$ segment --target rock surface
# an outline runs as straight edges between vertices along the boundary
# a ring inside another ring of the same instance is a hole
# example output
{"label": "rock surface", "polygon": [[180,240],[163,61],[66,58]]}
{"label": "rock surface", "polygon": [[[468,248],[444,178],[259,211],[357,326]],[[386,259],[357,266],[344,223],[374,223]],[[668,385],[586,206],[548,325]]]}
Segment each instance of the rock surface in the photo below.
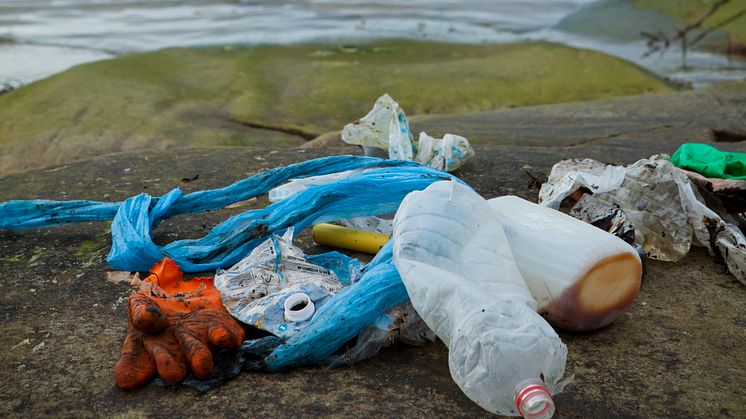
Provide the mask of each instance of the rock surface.
{"label": "rock surface", "polygon": [[[746,141],[746,82],[739,82],[706,89],[668,94],[654,94],[575,103],[539,106],[455,115],[432,115],[414,116],[410,118],[412,132],[417,133],[423,131],[439,137],[446,133],[458,134],[468,138],[472,144],[509,144],[541,147],[574,146],[607,142],[624,143],[630,146],[644,146],[661,141],[679,144],[692,141],[715,141],[725,145],[734,140]],[[303,145],[308,147],[345,146],[337,131],[323,135]]]}
{"label": "rock surface", "polygon": [[[394,347],[361,364],[333,369],[304,368],[273,374],[245,373],[209,393],[201,394],[190,388],[148,386],[128,393],[115,388],[112,373],[126,329],[125,302],[131,288],[106,282],[106,255],[110,246],[106,223],[87,224],[19,233],[0,232],[0,283],[4,292],[0,296],[0,380],[4,383],[0,398],[0,416],[14,416],[266,416],[435,416],[464,417],[489,416],[464,396],[449,377],[446,349],[440,341],[420,348]],[[746,350],[746,289],[699,248],[678,263],[649,261],[640,296],[628,313],[603,330],[584,334],[560,332],[569,349],[568,372],[576,375],[573,383],[555,399],[560,417],[742,417],[746,415],[746,389],[740,385]],[[119,200],[140,192],[159,195],[178,185],[187,191],[223,186],[261,170],[316,157],[346,152],[350,149],[276,149],[225,148],[115,154],[58,167],[0,177],[0,201],[29,198]],[[570,157],[590,157],[613,163],[629,163],[658,152],[672,153],[680,140],[663,138],[634,142],[616,137],[573,145],[532,146],[516,144],[476,145],[476,156],[457,173],[487,198],[509,193],[536,200],[537,190],[531,187],[530,175],[542,178],[556,161]],[[185,216],[166,222],[156,232],[156,242],[201,236],[213,224],[242,208]],[[743,150],[743,143],[720,143],[721,148]],[[303,236],[300,242],[314,251],[322,251]],[[263,198],[248,205],[265,205]],[[200,174],[196,181],[182,182]]]}
{"label": "rock surface", "polygon": [[409,114],[462,113],[544,103],[555,103],[672,90],[664,81],[625,61],[600,53],[541,42],[495,45],[463,45],[401,41],[387,41],[373,44],[339,47],[320,45],[170,49],[86,64],[0,96],[0,174],[63,163],[113,152],[167,149],[178,146],[244,146],[293,147],[363,116],[381,94],[390,93]]}

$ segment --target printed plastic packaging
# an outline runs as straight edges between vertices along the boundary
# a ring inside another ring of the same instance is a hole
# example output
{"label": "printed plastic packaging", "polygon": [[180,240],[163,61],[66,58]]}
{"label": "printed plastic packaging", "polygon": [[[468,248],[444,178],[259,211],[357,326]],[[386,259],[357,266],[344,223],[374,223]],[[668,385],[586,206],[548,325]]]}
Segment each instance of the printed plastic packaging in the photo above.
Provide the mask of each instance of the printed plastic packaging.
{"label": "printed plastic packaging", "polygon": [[[293,229],[288,229],[283,236],[273,235],[259,245],[246,257],[236,265],[227,270],[219,270],[215,277],[215,286],[220,292],[221,298],[225,306],[232,315],[245,323],[267,331],[281,338],[288,338],[307,325],[316,310],[341,289],[341,284],[333,271],[312,263],[307,260],[303,251],[292,244]],[[293,310],[294,306],[301,306],[300,310]]]}
{"label": "printed plastic packaging", "polygon": [[[739,281],[746,283],[746,238],[736,225],[725,222],[719,215],[704,204],[703,199],[685,174],[662,155],[639,161],[627,167],[606,165],[589,159],[561,161],[554,166],[547,182],[543,184],[539,194],[540,204],[552,208],[559,208],[567,198],[574,213],[582,213],[585,205],[601,201],[624,212],[628,221],[635,231],[635,244],[642,247],[650,258],[668,261],[677,261],[687,254],[693,242],[705,246],[717,260],[722,261]],[[596,200],[576,200],[575,192],[591,193]]]}

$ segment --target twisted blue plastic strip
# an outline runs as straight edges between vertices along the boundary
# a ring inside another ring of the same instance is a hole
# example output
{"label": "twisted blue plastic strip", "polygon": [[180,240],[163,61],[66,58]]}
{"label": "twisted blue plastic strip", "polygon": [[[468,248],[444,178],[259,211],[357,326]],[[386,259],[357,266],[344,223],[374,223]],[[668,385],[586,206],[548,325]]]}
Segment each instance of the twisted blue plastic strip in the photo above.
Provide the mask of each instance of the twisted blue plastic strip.
{"label": "twisted blue plastic strip", "polygon": [[[185,196],[178,187],[159,199],[143,193],[119,203],[109,203],[89,201],[11,201],[0,205],[0,228],[15,230],[54,226],[64,223],[107,220],[112,219],[112,248],[107,260],[112,268],[122,270],[148,270],[156,262],[167,256],[171,258],[186,272],[208,271],[234,264],[247,254],[269,234],[294,226],[299,231],[314,223],[367,215],[375,215],[393,212],[407,193],[424,188],[434,181],[454,178],[447,174],[410,162],[353,156],[333,156],[269,170],[224,188],[197,192]],[[301,178],[361,168],[377,168],[333,183],[310,188],[287,199],[262,209],[246,211],[219,224],[204,237],[197,239],[176,241],[161,247],[152,242],[153,229],[160,221],[176,215],[216,209],[262,194],[292,178]]]}
{"label": "twisted blue plastic strip", "polygon": [[[163,214],[163,218],[188,213],[197,213],[217,209],[266,193],[271,189],[282,184],[291,179],[322,175],[349,170],[379,167],[418,166],[414,162],[400,161],[349,155],[345,156],[333,156],[311,160],[288,166],[271,169],[240,181],[223,188],[201,191],[182,196],[170,206],[168,213]],[[62,224],[92,221],[105,221],[112,220],[118,211],[122,203],[117,202],[113,203],[93,201],[18,200],[0,203],[0,229],[21,230],[58,226]],[[150,205],[155,205],[159,198],[151,198]]]}
{"label": "twisted blue plastic strip", "polygon": [[388,310],[404,302],[409,298],[400,276],[393,262],[392,247],[390,240],[366,267],[360,280],[344,288],[316,312],[310,324],[264,357],[264,364],[269,371],[275,371],[301,365],[327,364],[332,354],[338,350],[345,343],[356,336],[366,327],[373,325]]}

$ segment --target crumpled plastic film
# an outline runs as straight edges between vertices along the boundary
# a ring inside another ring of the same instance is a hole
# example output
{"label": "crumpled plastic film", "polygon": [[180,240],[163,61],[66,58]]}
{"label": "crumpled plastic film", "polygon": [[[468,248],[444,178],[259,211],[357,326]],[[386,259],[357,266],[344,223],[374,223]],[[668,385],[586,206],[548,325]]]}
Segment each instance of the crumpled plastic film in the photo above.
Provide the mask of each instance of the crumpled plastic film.
{"label": "crumpled plastic film", "polygon": [[719,260],[725,263],[731,273],[746,284],[746,240],[743,234],[737,227],[725,222],[702,202],[702,198],[686,176],[663,156],[653,156],[648,159],[643,159],[627,167],[617,166],[607,166],[589,159],[581,160],[564,160],[554,166],[547,182],[543,186],[538,197],[542,205],[558,208],[562,201],[581,188],[587,188],[596,200],[581,200],[571,209],[571,214],[582,214],[588,205],[600,201],[623,211],[636,233],[636,244],[642,246],[651,258],[667,261],[676,261],[688,253],[694,236],[699,244],[703,245]]}
{"label": "crumpled plastic film", "polygon": [[366,154],[374,152],[378,148],[388,151],[390,159],[412,160],[424,165],[443,171],[452,171],[462,166],[468,159],[474,155],[474,151],[466,138],[451,134],[445,134],[443,138],[439,139],[429,136],[425,132],[420,134],[416,145],[403,110],[388,94],[384,94],[376,102],[372,110],[364,117],[345,126],[341,134],[342,140],[349,144],[360,145],[366,148]]}
{"label": "crumpled plastic film", "polygon": [[362,330],[358,335],[355,345],[340,355],[332,356],[327,365],[331,367],[347,364],[353,364],[372,357],[378,353],[382,348],[390,346],[399,342],[412,346],[420,346],[426,343],[435,341],[436,337],[435,333],[431,330],[414,309],[409,300],[387,311],[385,315],[381,316],[370,326]]}
{"label": "crumpled plastic film", "polygon": [[430,136],[423,132],[418,137],[416,161],[424,165],[443,171],[451,172],[462,166],[464,162],[474,155],[474,151],[467,139],[461,136],[446,133],[442,139],[438,139]]}
{"label": "crumpled plastic film", "polygon": [[548,179],[541,187],[539,194],[539,202],[543,205],[558,210],[563,200],[579,189],[585,188],[596,194],[610,191],[618,188],[624,180],[625,171],[623,167],[607,165],[591,159],[571,159],[558,162],[553,166]]}
{"label": "crumpled plastic film", "polygon": [[309,325],[294,335],[264,358],[264,367],[272,372],[294,366],[329,363],[331,355],[346,342],[358,335],[362,330],[376,322],[383,313],[407,300],[408,296],[397,270],[393,262],[391,242],[389,241],[366,267],[360,280],[344,288],[333,298],[317,311]]}
{"label": "crumpled plastic film", "polygon": [[[332,183],[339,180],[364,171],[365,170],[353,170],[325,175],[309,177],[300,179],[294,179],[269,191],[269,198],[270,202],[278,202],[291,196],[312,186],[317,186]],[[350,228],[378,233],[390,236],[392,232],[393,224],[393,214],[380,216],[359,217],[337,220],[343,225]]]}
{"label": "crumpled plastic film", "polygon": [[390,159],[407,160],[413,160],[414,154],[414,143],[404,111],[400,107],[388,94],[384,94],[376,101],[372,110],[362,118],[346,125],[341,133],[343,141],[349,144],[376,147],[388,150]]}
{"label": "crumpled plastic film", "polygon": [[291,228],[282,236],[273,235],[252,250],[250,254],[234,266],[227,270],[219,270],[215,277],[215,287],[219,290],[224,305],[232,315],[245,323],[264,330],[283,338],[291,336],[307,325],[308,321],[290,322],[285,320],[284,306],[285,300],[293,294],[304,293],[309,297],[317,309],[332,297],[341,287],[341,283],[333,271],[309,262],[302,250],[292,244],[293,229]]}
{"label": "crumpled plastic film", "polygon": [[[162,214],[165,218],[188,213],[197,213],[221,208],[265,193],[289,180],[329,174],[356,169],[379,167],[414,166],[413,162],[387,160],[349,155],[347,156],[333,156],[310,160],[287,166],[270,169],[222,188],[194,192],[180,197],[169,209],[168,213]],[[57,226],[62,224],[95,221],[108,221],[113,219],[122,203],[118,202],[75,201],[25,200],[17,200],[0,203],[0,228],[14,231]],[[155,205],[159,198],[151,198],[151,205]]]}
{"label": "crumpled plastic film", "polygon": [[730,152],[721,151],[714,147],[706,144],[696,143],[687,143],[680,146],[671,157],[671,162],[677,167],[690,170],[710,178],[719,178],[737,180],[746,180],[746,153]]}

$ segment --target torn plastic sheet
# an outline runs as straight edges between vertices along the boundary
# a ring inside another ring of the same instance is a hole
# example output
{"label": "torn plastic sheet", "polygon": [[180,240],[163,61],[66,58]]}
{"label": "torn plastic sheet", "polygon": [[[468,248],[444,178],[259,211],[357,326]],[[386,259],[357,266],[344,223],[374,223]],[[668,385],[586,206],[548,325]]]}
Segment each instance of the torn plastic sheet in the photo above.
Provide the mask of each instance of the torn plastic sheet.
{"label": "torn plastic sheet", "polygon": [[715,178],[707,178],[697,173],[678,168],[680,172],[684,173],[697,188],[703,197],[707,206],[714,211],[726,222],[739,226],[742,232],[746,232],[746,180],[735,180]]}
{"label": "torn plastic sheet", "polygon": [[343,141],[349,144],[374,147],[388,150],[390,159],[413,161],[415,151],[413,137],[405,114],[398,104],[387,93],[376,100],[372,110],[362,118],[346,125],[341,134]]}
{"label": "torn plastic sheet", "polygon": [[[245,323],[272,333],[277,339],[263,338],[256,342],[246,342],[243,347],[247,353],[257,356],[266,356],[293,335],[312,324],[314,319],[298,322],[287,321],[284,311],[284,301],[293,294],[304,293],[311,299],[317,311],[326,304],[341,287],[355,282],[362,276],[356,260],[336,252],[306,257],[302,250],[292,245],[292,232],[288,231],[283,237],[273,236],[255,248],[251,254],[229,270],[219,271],[215,278],[215,286],[220,290],[223,301],[230,313]],[[373,356],[382,348],[400,341],[412,345],[420,345],[433,340],[434,335],[409,304],[405,302],[374,319],[373,323],[360,332],[354,345],[339,355],[333,355],[319,362],[329,366],[358,362]],[[332,271],[311,263],[311,261],[332,267],[343,268],[335,270],[341,274],[339,279]]]}
{"label": "torn plastic sheet", "polygon": [[332,367],[347,364],[352,364],[373,357],[383,348],[399,343],[403,343],[412,346],[420,346],[436,340],[435,334],[414,309],[411,303],[408,299],[407,301],[389,310],[385,315],[381,316],[370,326],[364,329],[359,333],[355,344],[340,355],[333,355],[328,362],[328,366]]}
{"label": "torn plastic sheet", "polygon": [[400,107],[388,94],[384,94],[376,102],[372,110],[364,117],[345,126],[341,134],[342,140],[349,144],[360,145],[366,149],[366,155],[376,153],[376,148],[387,150],[391,159],[412,160],[424,165],[443,171],[453,171],[463,165],[465,161],[474,155],[474,151],[466,138],[457,135],[447,134],[440,140],[421,132],[416,145],[404,112]]}
{"label": "torn plastic sheet", "polygon": [[625,212],[613,205],[607,203],[589,194],[584,194],[575,206],[570,210],[569,215],[619,237],[629,244],[635,245],[635,231],[628,218]]}
{"label": "torn plastic sheet", "polygon": [[452,134],[445,134],[443,138],[439,139],[429,136],[425,132],[421,132],[418,139],[416,161],[424,165],[443,171],[451,172],[462,166],[464,162],[474,155],[474,151],[467,139],[464,137]]}
{"label": "torn plastic sheet", "polygon": [[600,201],[622,210],[635,230],[636,244],[644,247],[649,257],[667,261],[676,261],[689,252],[693,235],[701,245],[705,246],[716,259],[725,263],[731,273],[742,282],[746,283],[746,238],[736,226],[725,222],[702,202],[702,198],[686,176],[682,173],[663,156],[654,156],[649,159],[643,159],[627,167],[606,165],[589,159],[561,161],[554,166],[548,182],[543,185],[539,194],[540,204],[557,209],[564,200],[581,188],[588,189],[596,200],[580,200],[572,211],[576,214],[582,213],[587,205]]}
{"label": "torn plastic sheet", "polygon": [[389,242],[364,269],[364,273],[359,280],[344,288],[333,298],[317,311],[309,325],[294,335],[263,358],[264,366],[268,371],[275,371],[295,366],[311,364],[328,364],[331,356],[344,344],[357,335],[365,328],[375,323],[387,311],[409,299],[397,270],[393,263],[391,242]]}
{"label": "torn plastic sheet", "polygon": [[[107,203],[87,201],[12,201],[0,204],[0,228],[16,230],[53,226],[62,223],[104,220],[114,218],[111,228],[113,245],[107,260],[114,270],[145,271],[164,257],[170,257],[186,272],[202,272],[233,265],[247,254],[269,234],[293,226],[301,230],[315,223],[334,221],[343,218],[392,213],[407,193],[424,188],[434,181],[455,178],[445,173],[410,162],[351,156],[334,156],[309,161],[267,171],[224,188],[197,192],[184,196],[178,187],[159,199],[144,193],[130,198],[121,203]],[[313,187],[262,209],[249,210],[230,218],[214,227],[207,235],[198,239],[178,240],[161,247],[152,242],[152,230],[163,220],[175,215],[215,209],[262,194],[290,179],[342,171],[380,166],[375,170],[359,173],[330,184]]]}

